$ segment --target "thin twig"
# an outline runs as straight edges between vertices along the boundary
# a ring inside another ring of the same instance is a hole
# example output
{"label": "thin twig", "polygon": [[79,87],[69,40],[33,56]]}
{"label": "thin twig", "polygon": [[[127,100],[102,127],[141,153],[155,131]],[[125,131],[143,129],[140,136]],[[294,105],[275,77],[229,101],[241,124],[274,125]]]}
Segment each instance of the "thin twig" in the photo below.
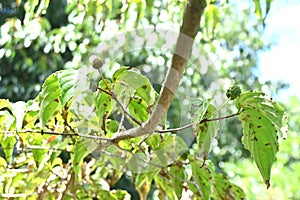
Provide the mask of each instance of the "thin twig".
{"label": "thin twig", "polygon": [[[114,141],[110,139],[112,138],[108,138],[97,136],[84,134],[78,133],[57,132],[46,131],[40,130],[21,130],[19,131],[0,131],[0,133],[5,134],[13,134],[17,132],[20,133],[35,133],[52,135],[71,136],[71,137],[78,136],[83,138],[92,139],[104,140],[109,142],[113,142]],[[217,118],[208,119],[206,118],[197,123],[197,125],[200,124],[207,122],[217,121],[226,119],[231,118],[240,114],[240,112],[238,112],[230,115]],[[160,133],[174,132],[178,132],[192,127],[192,124],[189,124],[178,128],[162,130],[155,130],[155,132]]]}
{"label": "thin twig", "polygon": [[160,133],[173,132],[177,132],[181,131],[185,129],[191,128],[192,126],[192,124],[190,124],[180,127],[171,129],[161,130],[155,130],[155,132]]}
{"label": "thin twig", "polygon": [[35,133],[49,135],[55,135],[68,136],[75,137],[73,136],[78,136],[83,138],[92,139],[97,139],[102,140],[111,141],[110,138],[106,138],[97,136],[83,134],[79,133],[75,133],[59,132],[55,132],[39,130],[22,130],[18,131],[14,130],[16,131],[0,131],[0,134],[13,134],[17,132],[20,133]]}
{"label": "thin twig", "polygon": [[199,123],[209,122],[214,121],[218,121],[226,119],[231,118],[240,114],[240,112],[238,112],[227,116],[216,118],[208,119],[204,119]]}
{"label": "thin twig", "polygon": [[[206,122],[217,121],[218,121],[230,118],[236,116],[240,114],[240,112],[238,112],[230,115],[217,118],[215,118],[209,119],[205,118],[196,124],[198,125]],[[172,129],[160,130],[155,130],[155,132],[160,133],[173,132],[177,132],[181,131],[185,129],[191,128],[193,125],[192,123],[181,127],[180,127]]]}
{"label": "thin twig", "polygon": [[100,90],[100,91],[105,93],[111,96],[113,100],[115,100],[118,105],[127,116],[128,116],[136,123],[137,123],[140,127],[142,123],[134,117],[129,113],[127,111],[125,108],[114,93],[112,91],[110,92],[105,90],[100,87],[98,87],[96,88]]}

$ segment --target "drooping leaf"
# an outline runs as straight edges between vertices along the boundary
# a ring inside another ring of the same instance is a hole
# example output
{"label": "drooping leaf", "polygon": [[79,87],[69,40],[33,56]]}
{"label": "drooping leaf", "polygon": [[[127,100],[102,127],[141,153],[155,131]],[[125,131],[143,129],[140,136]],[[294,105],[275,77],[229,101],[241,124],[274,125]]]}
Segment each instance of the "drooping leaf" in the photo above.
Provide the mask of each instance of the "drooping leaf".
{"label": "drooping leaf", "polygon": [[204,15],[205,19],[205,31],[207,39],[212,39],[217,31],[220,25],[220,12],[216,5],[211,4],[206,7]]}
{"label": "drooping leaf", "polygon": [[203,166],[203,161],[199,160],[194,160],[191,164],[193,173],[192,177],[195,182],[196,183],[189,183],[189,186],[192,191],[197,198],[202,199],[210,199],[213,190],[214,176],[214,167],[212,162],[208,161],[207,160]]}
{"label": "drooping leaf", "polygon": [[214,179],[214,188],[212,196],[214,200],[225,200],[223,199],[230,200],[242,200],[246,199],[246,196],[244,192],[241,188],[234,184],[230,182],[226,176],[222,174],[215,174]]}
{"label": "drooping leaf", "polygon": [[177,198],[175,190],[174,190],[172,182],[168,176],[166,175],[164,176],[159,174],[154,178],[155,182],[160,189],[160,196],[159,194],[160,199],[167,199],[176,200],[179,198]]}
{"label": "drooping leaf", "polygon": [[[102,91],[98,90],[95,95],[95,102],[96,110],[96,114],[99,120],[99,127],[102,129],[104,129],[106,125],[106,119],[108,118],[116,104],[116,102],[112,100],[112,96]],[[99,87],[100,87],[104,90],[110,92],[108,87],[110,87],[112,86],[110,81],[106,79],[105,80],[101,80],[99,83]]]}
{"label": "drooping leaf", "polygon": [[185,176],[184,172],[185,170],[183,166],[180,167],[176,165],[170,168],[170,174],[172,174],[171,178],[174,190],[178,199],[181,199],[182,195],[182,191],[184,186],[183,184],[183,180],[185,180]]}
{"label": "drooping leaf", "polygon": [[266,0],[266,16],[268,14],[270,10],[271,4],[273,1],[274,0]]}
{"label": "drooping leaf", "polygon": [[263,20],[262,11],[260,3],[260,0],[253,0],[255,5],[255,12],[258,17],[261,21]]}
{"label": "drooping leaf", "polygon": [[282,134],[278,134],[283,130],[282,127],[286,127],[286,116],[284,111],[282,107],[270,98],[265,95],[264,93],[256,91],[249,91],[241,94],[236,100],[236,105],[240,112],[240,119],[243,125],[243,133],[242,142],[245,148],[249,150],[256,163],[263,178],[268,188],[270,186],[271,168],[276,159],[275,155],[278,151],[279,147],[279,141],[278,143],[279,136],[285,138],[286,132],[286,129]]}
{"label": "drooping leaf", "polygon": [[[271,6],[271,4],[273,0],[265,0],[264,2],[261,0],[253,0],[253,1],[255,5],[255,14],[256,14],[263,24],[264,26],[265,20],[270,10]],[[265,12],[263,12],[263,8],[265,7]]]}
{"label": "drooping leaf", "polygon": [[76,175],[80,175],[82,170],[81,169],[83,163],[83,159],[89,154],[89,152],[86,147],[84,143],[82,142],[77,142],[74,146],[74,154],[72,160],[73,165],[73,169]]}
{"label": "drooping leaf", "polygon": [[205,121],[205,119],[209,119],[216,118],[218,117],[218,113],[216,108],[213,105],[209,104],[211,100],[203,101],[195,101],[195,99],[192,103],[190,110],[191,116],[192,116],[192,120],[193,128],[197,136],[197,143],[199,147],[200,151],[200,154],[203,158],[207,158],[209,152],[210,152],[214,138],[215,138],[220,125],[218,121]]}
{"label": "drooping leaf", "polygon": [[[205,121],[205,122],[198,125],[198,134],[197,141],[200,148],[200,152],[204,158],[208,158],[207,157],[212,147],[213,142],[217,134],[220,127],[220,125],[219,121]],[[210,104],[207,109],[205,116],[208,119],[213,119],[218,117],[218,113],[216,108],[212,105]]]}
{"label": "drooping leaf", "polygon": [[29,143],[30,145],[42,147],[39,149],[40,148],[34,149],[32,149],[32,155],[35,162],[37,166],[37,167],[42,168],[46,160],[50,158],[47,155],[47,154],[49,150],[45,148],[42,148],[44,143],[45,138],[42,136],[44,135],[36,134],[34,138],[34,140],[30,140]]}

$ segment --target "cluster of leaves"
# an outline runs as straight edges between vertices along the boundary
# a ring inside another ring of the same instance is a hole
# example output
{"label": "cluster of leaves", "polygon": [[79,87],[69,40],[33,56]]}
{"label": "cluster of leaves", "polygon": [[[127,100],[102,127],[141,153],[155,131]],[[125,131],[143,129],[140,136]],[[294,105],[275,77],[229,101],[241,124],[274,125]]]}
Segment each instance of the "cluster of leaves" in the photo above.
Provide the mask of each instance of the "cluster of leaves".
{"label": "cluster of leaves", "polygon": [[[159,198],[180,199],[185,192],[190,191],[195,198],[213,199],[222,199],[227,198],[244,199],[245,195],[241,188],[230,182],[226,176],[215,172],[213,163],[207,159],[213,140],[216,136],[219,128],[217,109],[208,101],[195,101],[191,110],[192,120],[192,125],[197,136],[196,145],[188,149],[183,140],[168,130],[161,130],[146,137],[134,138],[113,143],[105,143],[115,133],[122,130],[140,125],[149,118],[152,108],[156,101],[157,94],[147,78],[136,69],[127,67],[122,67],[115,71],[111,78],[96,76],[99,71],[91,67],[87,69],[58,71],[52,74],[46,79],[39,94],[34,100],[13,103],[2,99],[0,103],[0,112],[1,146],[5,155],[1,159],[1,177],[2,183],[0,187],[3,198],[16,194],[28,199],[34,199],[42,196],[51,199],[71,199],[75,196],[79,198],[96,198],[123,199],[129,195],[126,191],[112,189],[124,173],[131,173],[137,190],[141,197],[146,197],[150,191],[151,185],[154,181]],[[240,115],[244,129],[243,143],[250,152],[258,166],[264,180],[269,187],[271,167],[275,159],[275,155],[278,150],[278,131],[283,125],[284,111],[278,104],[260,92],[249,91],[239,95],[236,100],[236,105],[239,110],[235,115]],[[63,159],[62,154],[67,154],[70,159]]]}
{"label": "cluster of leaves", "polygon": [[[2,83],[4,87],[0,87],[0,95],[13,101],[24,100],[34,98],[41,88],[41,84],[50,73],[65,68],[77,68],[82,65],[82,62],[93,48],[97,46],[99,42],[104,41],[114,33],[125,28],[134,28],[139,24],[142,17],[146,16],[150,23],[152,19],[152,15],[150,14],[155,7],[152,1],[132,1],[124,2],[120,0],[112,2],[110,1],[94,1],[90,0],[84,1],[48,1],[25,0],[21,1],[10,0],[0,3],[1,20],[0,21],[0,57],[1,61],[0,66],[0,74]],[[179,3],[174,3],[174,5],[179,5]],[[133,26],[132,22],[137,22]]]}
{"label": "cluster of leaves", "polygon": [[[185,193],[192,192],[194,198],[213,199],[244,199],[244,194],[239,187],[231,183],[225,175],[216,173],[212,162],[207,160],[219,127],[218,109],[208,100],[196,102],[191,111],[193,132],[195,132],[197,145],[188,148],[181,138],[165,130],[145,138],[135,138],[107,146],[106,142],[115,133],[121,130],[137,126],[148,119],[155,104],[157,94],[146,77],[142,76],[138,70],[121,67],[110,79],[94,80],[90,72],[82,73],[77,70],[58,71],[48,77],[43,85],[42,90],[34,100],[13,103],[3,99],[0,103],[1,158],[0,156],[1,178],[0,188],[3,197],[40,198],[46,197],[50,199],[95,198],[124,199],[130,195],[125,191],[112,189],[123,175],[130,174],[133,180],[135,188],[144,199],[148,193],[157,195],[161,198],[179,199]],[[172,27],[178,29],[180,19],[184,4],[179,1],[162,2],[158,1],[69,1],[42,1],[28,0],[19,2],[17,17],[10,15],[1,27],[0,50],[1,64],[0,73],[4,86],[0,90],[1,96],[17,99],[29,99],[41,88],[39,83],[52,71],[63,68],[75,68],[81,65],[80,61],[95,45],[111,36],[114,31],[148,25],[163,27],[167,23],[173,22]],[[219,58],[222,65],[220,76],[225,82],[233,78],[246,85],[259,85],[250,69],[255,63],[256,51],[262,48],[262,42],[259,38],[259,25],[250,28],[244,25],[244,20],[249,18],[250,8],[238,14],[229,5],[214,1],[208,1],[198,43],[201,47],[201,64],[208,62],[210,67],[195,69],[188,65],[188,71],[192,78],[183,78],[182,83],[188,85],[197,96],[213,84],[216,79],[217,68],[211,67],[215,62],[211,63],[208,55]],[[278,131],[283,125],[284,112],[280,106],[260,92],[248,92],[240,94],[235,91],[229,97],[235,100],[239,112],[231,116],[239,115],[243,125],[243,145],[249,150],[255,161],[265,182],[269,186],[271,168],[278,150]],[[169,60],[171,55],[154,50],[126,54],[131,48],[126,44],[119,49],[125,54],[120,58],[120,62],[136,66],[146,62],[151,66],[151,76],[163,78],[162,67]],[[266,1],[266,13],[262,14],[261,1],[254,1],[257,15],[263,21],[269,10],[271,1]],[[132,45],[146,34],[126,36]],[[173,108],[167,120],[172,123],[179,113]],[[116,58],[112,47],[104,58]],[[162,59],[164,64],[157,64],[150,56]],[[158,33],[158,49],[164,44]],[[199,53],[193,54],[192,59],[199,60]],[[164,129],[167,123],[163,122],[159,129]],[[91,78],[81,80],[78,75]],[[202,76],[192,71],[199,70]],[[157,73],[153,73],[156,68],[161,70]],[[15,75],[23,77],[16,80]],[[113,39],[109,41],[117,46]],[[225,88],[216,88],[220,92]]]}

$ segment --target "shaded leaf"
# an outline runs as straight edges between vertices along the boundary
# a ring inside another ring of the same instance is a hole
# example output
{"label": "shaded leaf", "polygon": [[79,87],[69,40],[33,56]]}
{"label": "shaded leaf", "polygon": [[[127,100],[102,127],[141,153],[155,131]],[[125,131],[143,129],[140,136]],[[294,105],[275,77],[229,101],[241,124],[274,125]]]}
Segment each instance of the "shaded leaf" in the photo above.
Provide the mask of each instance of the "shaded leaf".
{"label": "shaded leaf", "polygon": [[[219,121],[203,121],[205,122],[199,124],[197,127],[197,133],[198,137],[197,138],[197,142],[199,146],[200,150],[200,154],[206,159],[212,147],[213,142],[217,134],[220,127],[220,125]],[[207,109],[205,116],[206,119],[211,119],[216,118],[218,117],[218,113],[216,108],[212,105],[210,104]]]}
{"label": "shaded leaf", "polygon": [[[44,142],[45,138],[42,136],[44,135],[37,134],[36,136],[35,134],[34,140],[30,140],[29,143],[30,145],[42,147],[39,149],[32,149],[32,155],[35,162],[37,166],[37,167],[42,168],[41,164],[45,164],[43,163],[47,160],[44,159],[48,159],[51,158],[47,156],[48,152],[48,150],[44,145],[45,141]],[[50,135],[46,136],[49,137],[50,137]],[[43,148],[44,147],[44,150]]]}
{"label": "shaded leaf", "polygon": [[246,196],[243,190],[238,186],[230,182],[226,176],[222,174],[215,174],[214,181],[214,188],[212,196],[214,200],[225,200],[223,199],[230,200],[241,200],[246,199]]}
{"label": "shaded leaf", "polygon": [[1,146],[4,152],[6,159],[7,163],[12,164],[13,160],[13,157],[14,147],[17,141],[15,134],[1,134],[0,136],[0,140]]}
{"label": "shaded leaf", "polygon": [[203,161],[199,160],[194,160],[191,164],[193,173],[192,177],[196,184],[190,183],[189,184],[190,189],[193,191],[195,197],[202,199],[210,199],[212,191],[213,191],[214,175],[214,167],[212,162],[208,161],[203,165]]}
{"label": "shaded leaf", "polygon": [[1,99],[0,102],[0,126],[1,130],[5,130],[7,131],[12,129],[15,122],[15,117],[14,117],[10,103],[8,100]]}
{"label": "shaded leaf", "polygon": [[173,185],[174,190],[178,199],[181,199],[182,195],[183,185],[185,179],[185,172],[184,174],[185,168],[182,166],[180,167],[176,165],[170,168],[170,174],[172,174],[171,178]]}
{"label": "shaded leaf", "polygon": [[[116,102],[114,101],[112,101],[112,99],[111,95],[105,93],[105,92],[98,90],[96,93],[95,99],[96,113],[97,116],[99,120],[99,127],[103,129],[104,129],[106,120],[108,118],[116,104]],[[111,87],[111,83],[109,80],[105,79],[106,80],[101,80],[99,83],[99,87],[100,87],[106,91],[109,91],[109,88],[106,87]]]}
{"label": "shaded leaf", "polygon": [[[15,124],[16,120],[14,114],[13,116],[11,104],[8,100],[0,100],[0,130],[3,131],[7,131],[14,130],[15,128]],[[0,143],[5,155],[7,163],[11,164],[13,160],[13,155],[14,147],[16,143],[17,142],[15,133],[3,132],[4,133],[0,133]]]}
{"label": "shaded leaf", "polygon": [[83,163],[83,159],[89,154],[89,152],[86,147],[84,143],[82,142],[77,142],[74,146],[74,154],[72,160],[73,165],[73,169],[76,175],[80,175],[82,170],[81,169]]}
{"label": "shaded leaf", "polygon": [[160,174],[156,176],[155,175],[154,181],[155,179],[155,182],[160,189],[160,199],[168,199],[168,198],[172,200],[176,200],[178,199],[176,195],[175,190],[174,190],[172,182],[169,176],[167,175],[163,176]]}

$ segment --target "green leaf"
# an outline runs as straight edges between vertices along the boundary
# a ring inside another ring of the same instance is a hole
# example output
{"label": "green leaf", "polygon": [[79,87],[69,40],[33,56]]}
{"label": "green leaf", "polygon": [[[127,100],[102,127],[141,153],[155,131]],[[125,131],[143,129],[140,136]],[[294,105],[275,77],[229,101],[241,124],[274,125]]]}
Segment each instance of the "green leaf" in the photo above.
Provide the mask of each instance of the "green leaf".
{"label": "green leaf", "polygon": [[42,90],[40,94],[40,109],[39,116],[43,126],[47,125],[46,124],[56,111],[61,107],[65,106],[66,103],[73,97],[74,93],[74,88],[76,79],[78,74],[78,70],[62,70],[54,73],[49,76],[44,83],[42,87]]}
{"label": "green leaf", "polygon": [[220,25],[220,11],[217,7],[216,5],[211,4],[206,7],[204,15],[205,17],[205,30],[207,39],[212,39],[217,31]]}
{"label": "green leaf", "polygon": [[156,93],[151,84],[148,78],[142,75],[137,69],[125,67],[122,67],[116,71],[113,76],[113,80],[115,83],[124,85],[131,88],[135,90],[135,96],[141,97],[147,104],[149,106],[153,105],[155,101]]}
{"label": "green leaf", "polygon": [[205,100],[196,99],[192,99],[191,101],[190,110],[190,114],[192,118],[192,120],[194,131],[196,131],[196,125],[203,119],[208,107],[210,103],[210,100]]}
{"label": "green leaf", "polygon": [[14,147],[17,141],[16,138],[15,134],[1,134],[0,136],[0,140],[1,146],[4,152],[6,159],[7,163],[12,164],[13,160],[13,157]]}
{"label": "green leaf", "polygon": [[171,178],[173,185],[174,190],[178,199],[181,199],[182,195],[182,191],[184,186],[183,183],[184,183],[183,181],[185,177],[185,173],[184,172],[185,170],[183,166],[180,167],[176,165],[170,168],[170,174],[172,174]]}
{"label": "green leaf", "polygon": [[156,169],[156,170],[146,173],[138,173],[135,179],[135,186],[138,188],[142,186],[145,182],[149,185],[150,185],[154,177],[159,173],[160,169]]}
{"label": "green leaf", "polygon": [[242,142],[245,148],[249,150],[256,163],[263,178],[268,188],[270,186],[271,168],[276,159],[275,155],[278,151],[279,147],[278,139],[280,135],[277,133],[283,131],[282,136],[285,137],[286,133],[282,128],[286,126],[286,117],[283,108],[270,98],[265,95],[264,93],[255,91],[249,91],[241,94],[236,100],[236,105],[240,112],[240,119],[243,125],[243,133]]}
{"label": "green leaf", "polygon": [[114,133],[118,131],[119,126],[119,122],[115,120],[107,119],[106,124],[106,131],[107,131],[109,136],[110,136]]}
{"label": "green leaf", "polygon": [[23,121],[24,129],[32,129],[37,128],[35,124],[39,117],[39,103],[37,101],[33,100],[29,100],[27,103],[26,108],[27,106],[26,112],[24,116]]}
{"label": "green leaf", "polygon": [[129,112],[132,116],[141,122],[144,122],[149,118],[148,107],[145,101],[142,99],[138,97],[132,97],[128,106]]}
{"label": "green leaf", "polygon": [[255,5],[255,13],[261,21],[263,24],[270,10],[271,6],[271,4],[273,0],[265,0],[265,12],[263,17],[262,5],[263,5],[261,0],[253,0],[253,1]]}
{"label": "green leaf", "polygon": [[74,86],[75,86],[78,74],[78,70],[65,70],[57,72],[57,76],[59,81],[60,89],[61,87],[60,101],[63,107],[67,103],[74,94]]}
{"label": "green leaf", "polygon": [[193,160],[195,161],[191,162],[193,174],[192,176],[195,182],[195,184],[191,183],[189,183],[190,188],[193,192],[195,197],[196,196],[202,199],[210,199],[212,191],[213,191],[214,175],[214,167],[212,162],[208,161],[207,160],[203,166],[204,161],[198,160]]}
{"label": "green leaf", "polygon": [[[12,112],[12,110],[11,103],[7,100],[0,99],[0,130],[3,131],[9,131],[15,129],[15,125],[16,119]],[[15,145],[17,141],[15,133],[8,133],[2,132],[4,133],[0,133],[0,143],[5,155],[7,163],[12,164],[13,158],[14,145]]]}
{"label": "green leaf", "polygon": [[7,130],[5,131],[11,130],[15,122],[15,116],[13,115],[11,106],[9,101],[1,99],[0,102],[0,130]]}
{"label": "green leaf", "polygon": [[253,0],[255,4],[255,12],[257,16],[258,16],[261,21],[263,20],[262,13],[261,5],[260,4],[260,0]]}
{"label": "green leaf", "polygon": [[42,123],[43,128],[58,108],[60,104],[60,103],[59,99],[61,90],[60,87],[58,79],[57,73],[54,73],[47,78],[42,87],[42,91],[40,94],[40,98],[41,102],[40,103],[40,107],[39,116]]}
{"label": "green leaf", "polygon": [[[160,196],[161,198],[159,199],[168,199],[168,198],[172,200],[176,200],[178,199],[176,195],[175,191],[173,187],[172,181],[167,176],[163,176],[159,174],[154,178],[154,180],[158,187],[160,187],[160,192],[161,192]],[[162,198],[163,197],[165,198]]]}
{"label": "green leaf", "polygon": [[226,176],[222,174],[215,174],[214,179],[214,188],[212,196],[214,200],[222,200],[226,199],[231,200],[229,199],[236,200],[241,200],[246,199],[246,196],[243,190],[238,186],[230,182]]}
{"label": "green leaf", "polygon": [[[32,155],[35,162],[38,168],[43,168],[43,165],[46,160],[50,158],[50,157],[47,156],[49,150],[45,148],[44,149],[41,147],[45,146],[44,143],[45,143],[43,135],[37,134],[34,137],[34,139],[29,141],[29,144],[34,146],[38,146],[42,148],[40,149],[32,149]],[[48,137],[50,137],[49,135]]]}
{"label": "green leaf", "polygon": [[[205,159],[209,156],[208,155],[211,150],[214,138],[217,136],[217,133],[220,127],[220,125],[219,121],[204,121],[200,123],[196,126],[197,139],[197,143],[199,147],[200,152],[199,152],[201,156]],[[212,105],[210,103],[207,107],[206,104],[203,110],[205,110],[205,115],[202,116],[206,118],[204,119],[210,119],[217,118],[218,116],[218,112],[216,108]]]}
{"label": "green leaf", "polygon": [[81,169],[83,163],[83,159],[89,154],[89,152],[86,147],[84,143],[82,142],[77,142],[74,146],[74,154],[72,160],[73,165],[73,169],[76,175],[80,175],[82,170]]}
{"label": "green leaf", "polygon": [[[95,100],[96,110],[96,114],[99,120],[99,127],[104,128],[103,125],[107,125],[102,123],[105,123],[107,118],[108,118],[116,104],[116,102],[114,101],[112,101],[112,99],[111,95],[107,94],[102,91],[98,90],[96,93]],[[106,80],[101,80],[99,83],[99,87],[109,92],[109,88],[106,87],[111,87],[111,83],[109,80],[105,79]]]}

